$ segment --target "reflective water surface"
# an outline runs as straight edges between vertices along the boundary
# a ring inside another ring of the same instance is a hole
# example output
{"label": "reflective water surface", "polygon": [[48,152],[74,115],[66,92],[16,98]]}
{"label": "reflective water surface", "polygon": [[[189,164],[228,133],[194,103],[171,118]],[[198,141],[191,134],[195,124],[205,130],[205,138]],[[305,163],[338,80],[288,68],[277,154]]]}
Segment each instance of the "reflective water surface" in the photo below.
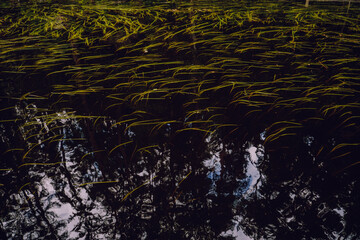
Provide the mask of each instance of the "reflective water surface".
{"label": "reflective water surface", "polygon": [[[175,26],[177,11],[170,11],[161,24],[168,27],[167,31],[180,32],[181,37],[164,37],[157,25],[121,42],[110,37],[86,46],[79,39],[63,40],[69,35],[8,37],[0,43],[2,52],[0,82],[1,87],[0,152],[0,239],[356,239],[360,239],[359,122],[359,53],[355,49],[360,38],[356,18],[337,29],[329,23],[320,23],[323,36],[315,26],[306,36],[304,29],[299,30],[296,48],[289,31],[278,40],[279,32],[260,32],[268,22],[254,22],[246,36],[239,37],[235,27],[224,29],[195,20],[193,25]],[[66,9],[55,19],[52,31],[63,31],[71,19]],[[333,45],[348,52],[346,56],[331,52]],[[238,49],[244,49],[251,39],[254,49],[238,53]],[[342,39],[335,43],[336,31],[343,31]],[[272,57],[279,48],[293,53],[278,52],[279,57]],[[96,8],[96,16],[101,15],[101,5]],[[194,11],[185,16],[197,16]],[[330,42],[321,46],[325,38]],[[324,55],[316,55],[324,48]]]}

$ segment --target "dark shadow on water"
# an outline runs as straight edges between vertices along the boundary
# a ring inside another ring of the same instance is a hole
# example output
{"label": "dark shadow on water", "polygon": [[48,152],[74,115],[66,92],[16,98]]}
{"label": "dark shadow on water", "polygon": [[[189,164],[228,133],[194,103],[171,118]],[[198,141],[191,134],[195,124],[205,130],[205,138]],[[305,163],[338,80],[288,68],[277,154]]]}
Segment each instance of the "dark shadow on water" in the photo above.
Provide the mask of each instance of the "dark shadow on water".
{"label": "dark shadow on water", "polygon": [[[329,152],[316,155],[322,137],[308,135],[302,138],[289,139],[279,145],[264,147],[263,131],[253,137],[253,141],[242,141],[236,137],[227,137],[225,141],[222,136],[215,134],[208,136],[189,131],[175,135],[171,125],[163,130],[158,139],[145,139],[135,128],[122,136],[128,143],[111,152],[104,150],[99,152],[94,146],[106,149],[105,145],[116,145],[118,139],[116,127],[98,129],[92,143],[88,121],[62,118],[53,124],[59,127],[48,135],[63,133],[64,139],[46,145],[42,143],[26,156],[33,161],[24,161],[19,167],[15,164],[20,157],[15,150],[4,154],[2,165],[9,170],[1,170],[2,228],[11,239],[21,238],[30,239],[37,237],[53,239],[85,238],[90,239],[211,239],[241,236],[245,239],[259,239],[262,235],[269,239],[334,239],[340,236],[351,238],[357,235],[359,202],[358,180],[350,171],[339,171],[336,161],[328,161]],[[13,132],[12,127],[6,127],[1,135],[3,139]],[[20,137],[15,134],[10,137],[19,144]],[[140,151],[140,146],[152,146]],[[104,126],[111,124],[104,121]]]}
{"label": "dark shadow on water", "polygon": [[[351,15],[318,9],[305,10],[297,5],[276,5],[230,8],[206,8],[198,2],[199,6],[170,9],[151,9],[135,8],[130,11],[123,6],[103,5],[40,6],[27,9],[13,7],[9,19],[17,19],[25,12],[42,27],[33,29],[20,19],[17,27],[7,18],[0,25],[13,33],[1,32],[0,101],[0,239],[270,239],[360,239],[360,198],[359,173],[360,136],[359,73],[359,19]],[[79,37],[68,29],[72,26],[82,32]],[[113,28],[100,25],[107,21],[114,24]],[[43,16],[46,21],[35,17]]]}

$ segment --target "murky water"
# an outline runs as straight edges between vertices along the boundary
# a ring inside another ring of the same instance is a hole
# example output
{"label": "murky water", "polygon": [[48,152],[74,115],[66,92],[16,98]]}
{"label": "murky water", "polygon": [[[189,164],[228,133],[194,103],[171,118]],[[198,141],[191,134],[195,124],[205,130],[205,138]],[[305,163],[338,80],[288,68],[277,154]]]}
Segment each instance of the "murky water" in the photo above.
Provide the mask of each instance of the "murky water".
{"label": "murky water", "polygon": [[[258,10],[249,6],[237,6],[239,13],[229,7],[204,9],[204,4],[193,9],[145,10],[118,8],[97,4],[89,6],[56,7],[48,14],[11,8],[16,13],[29,14],[34,21],[45,22],[42,29],[24,25],[21,19],[14,28],[6,19],[1,22],[3,29],[22,29],[11,34],[0,32],[5,37],[0,42],[1,51],[0,146],[0,239],[337,239],[360,239],[359,133],[360,105],[358,75],[360,71],[358,45],[360,38],[358,26],[359,19],[352,7],[346,14],[347,4],[339,5],[343,15],[331,15],[323,10],[292,10],[296,5],[279,10],[273,3]],[[345,21],[329,23],[331,16]],[[265,7],[272,18],[260,14]],[[80,9],[89,15],[81,16]],[[96,27],[87,33],[88,26]]]}

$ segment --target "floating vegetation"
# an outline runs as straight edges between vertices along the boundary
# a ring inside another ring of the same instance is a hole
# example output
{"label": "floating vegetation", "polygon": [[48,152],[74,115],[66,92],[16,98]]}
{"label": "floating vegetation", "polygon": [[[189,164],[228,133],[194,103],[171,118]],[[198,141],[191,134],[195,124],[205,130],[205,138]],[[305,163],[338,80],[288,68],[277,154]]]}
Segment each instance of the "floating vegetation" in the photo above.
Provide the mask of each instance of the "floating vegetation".
{"label": "floating vegetation", "polygon": [[[78,186],[99,185],[122,185],[120,202],[128,204],[131,197],[160,179],[150,174],[133,177],[134,181],[124,182],[118,175],[127,176],[145,159],[157,169],[162,169],[152,157],[171,152],[171,158],[177,159],[172,150],[180,140],[195,152],[203,149],[193,144],[215,138],[225,143],[233,137],[242,144],[254,141],[266,148],[266,154],[283,149],[297,149],[300,144],[311,142],[310,136],[319,136],[309,150],[319,167],[328,166],[330,174],[339,174],[345,179],[359,168],[360,70],[360,17],[358,3],[352,3],[352,7],[335,5],[324,7],[312,3],[307,9],[301,4],[284,2],[272,3],[239,1],[211,2],[201,1],[179,2],[167,1],[151,6],[135,3],[121,4],[115,1],[104,5],[100,0],[90,4],[77,4],[70,0],[71,4],[42,3],[19,6],[6,6],[0,9],[0,84],[2,88],[0,101],[2,153],[5,157],[1,165],[2,180],[31,169],[62,168],[82,169],[88,163],[97,177],[86,177],[76,179]],[[171,183],[176,186],[170,198],[174,203],[183,197],[183,201],[189,203],[199,198],[181,193],[180,187],[197,174],[196,168],[200,163],[189,162],[196,154],[176,164],[185,168]],[[66,152],[74,145],[79,153],[78,166],[68,165]],[[13,188],[20,193],[36,187],[33,180],[23,179]],[[293,165],[285,163],[287,169],[294,169]],[[121,173],[114,171],[121,166]],[[1,181],[1,189],[7,186]],[[179,150],[177,156],[184,156]]]}

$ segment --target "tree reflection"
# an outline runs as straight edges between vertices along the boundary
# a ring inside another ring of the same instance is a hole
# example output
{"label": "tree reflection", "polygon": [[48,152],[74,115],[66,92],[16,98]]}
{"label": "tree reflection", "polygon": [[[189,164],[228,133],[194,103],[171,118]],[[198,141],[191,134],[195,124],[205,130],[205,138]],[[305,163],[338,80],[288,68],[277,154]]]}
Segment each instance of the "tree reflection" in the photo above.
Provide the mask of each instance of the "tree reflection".
{"label": "tree reflection", "polygon": [[[5,51],[9,59],[19,59],[19,66],[5,60],[1,64],[8,74],[1,73],[0,146],[1,158],[0,181],[0,239],[229,239],[239,237],[251,239],[356,239],[360,237],[359,194],[359,107],[357,94],[358,56],[351,48],[358,45],[346,34],[340,36],[339,49],[354,57],[349,63],[322,45],[324,40],[335,34],[329,23],[317,23],[310,27],[307,19],[319,19],[318,15],[280,14],[296,19],[283,26],[284,19],[275,22],[269,32],[262,32],[278,16],[272,11],[266,20],[246,12],[246,21],[238,25],[239,15],[224,16],[215,11],[214,19],[207,19],[208,15],[185,11],[164,11],[161,20],[157,11],[138,11],[142,18],[130,26],[142,30],[123,38],[123,31],[105,38],[107,28],[89,31],[89,36],[96,44],[83,44],[82,39],[64,38],[63,28],[55,25],[101,25],[105,16],[117,16],[117,10],[84,9],[92,16],[86,19],[96,19],[98,24],[78,24],[77,17],[58,12],[53,23],[59,36],[10,39],[4,48],[19,47]],[[354,20],[349,20],[344,32],[359,33]],[[121,27],[138,16],[118,10],[124,17]],[[191,24],[176,25],[189,17],[197,16]],[[41,60],[50,56],[55,63],[47,65]],[[305,21],[305,26],[298,34],[299,21]],[[224,24],[228,21],[229,30],[213,24]],[[24,65],[26,75],[21,72],[13,72]],[[321,62],[334,62],[334,66],[328,67]],[[324,51],[324,61],[316,55]],[[201,28],[195,33],[197,23]],[[290,32],[293,40],[288,41]]]}
{"label": "tree reflection", "polygon": [[[318,136],[297,136],[280,143],[281,147],[269,145],[265,148],[261,144],[261,130],[253,142],[242,142],[235,138],[222,139],[220,135],[205,138],[201,134],[188,132],[175,134],[176,128],[170,125],[158,133],[161,137],[147,140],[143,137],[145,128],[138,129],[134,128],[121,137],[134,141],[108,155],[110,145],[119,144],[118,128],[105,128],[94,132],[96,141],[102,144],[104,155],[96,155],[93,142],[73,140],[87,135],[89,121],[77,120],[66,120],[61,118],[54,124],[58,127],[42,136],[35,136],[39,142],[46,137],[62,134],[63,140],[45,144],[27,155],[35,165],[16,166],[23,161],[16,153],[7,155],[2,165],[12,170],[2,172],[2,182],[7,183],[2,190],[2,225],[7,237],[31,239],[35,237],[54,239],[102,238],[151,239],[175,238],[179,239],[198,238],[204,239],[227,238],[223,233],[232,228],[235,216],[242,216],[235,225],[254,240],[264,237],[268,239],[304,239],[357,238],[357,212],[359,205],[353,200],[358,198],[358,184],[356,176],[345,170],[341,171],[337,162],[325,161],[317,149],[324,144]],[[16,132],[15,139],[24,139],[22,131],[13,131],[11,126],[1,133],[3,140]],[[142,151],[135,151],[151,144],[155,146]],[[53,165],[36,165],[36,163],[58,163]],[[40,123],[37,128],[44,128],[44,124]],[[104,119],[103,126],[110,125]],[[326,144],[335,144],[328,140]],[[16,141],[21,145],[27,144]]]}

